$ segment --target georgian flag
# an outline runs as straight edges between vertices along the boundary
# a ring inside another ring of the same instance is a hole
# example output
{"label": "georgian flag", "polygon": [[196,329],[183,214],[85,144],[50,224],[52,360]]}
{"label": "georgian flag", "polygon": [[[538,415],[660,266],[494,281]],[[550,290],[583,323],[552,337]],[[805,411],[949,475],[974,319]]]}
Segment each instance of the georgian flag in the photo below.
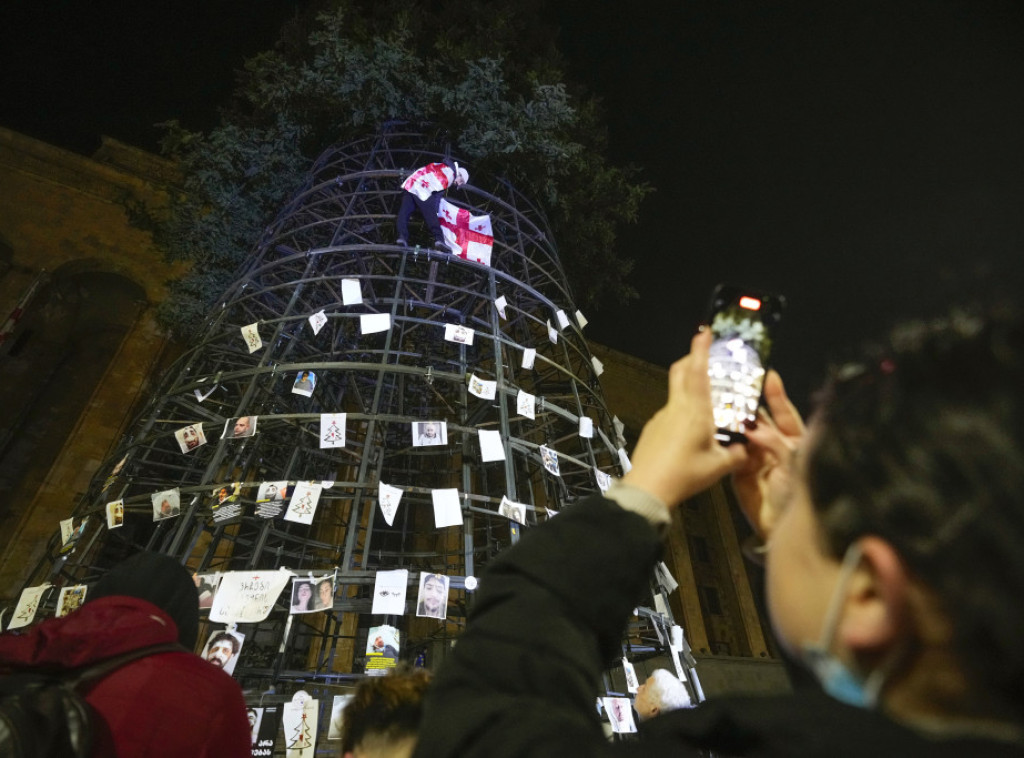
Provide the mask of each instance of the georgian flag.
{"label": "georgian flag", "polygon": [[493,234],[489,215],[471,216],[468,210],[453,205],[441,198],[438,213],[445,240],[455,255],[461,258],[490,266],[493,243]]}

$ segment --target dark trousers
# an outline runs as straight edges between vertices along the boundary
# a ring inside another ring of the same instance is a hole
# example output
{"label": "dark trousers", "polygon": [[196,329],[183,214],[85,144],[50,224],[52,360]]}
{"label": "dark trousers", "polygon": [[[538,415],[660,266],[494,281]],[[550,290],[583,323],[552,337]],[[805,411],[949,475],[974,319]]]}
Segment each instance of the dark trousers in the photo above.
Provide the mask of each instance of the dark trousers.
{"label": "dark trousers", "polygon": [[402,200],[396,223],[399,238],[409,241],[408,224],[414,210],[418,208],[435,241],[444,243],[444,239],[438,213],[440,198],[440,192],[432,193],[424,202],[411,192],[405,191]]}

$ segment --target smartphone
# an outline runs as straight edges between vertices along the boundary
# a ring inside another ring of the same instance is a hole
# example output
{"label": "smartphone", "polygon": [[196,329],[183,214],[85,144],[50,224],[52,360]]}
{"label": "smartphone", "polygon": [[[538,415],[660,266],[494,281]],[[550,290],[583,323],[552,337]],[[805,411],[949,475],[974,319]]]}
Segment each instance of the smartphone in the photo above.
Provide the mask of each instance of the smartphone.
{"label": "smartphone", "polygon": [[715,436],[723,445],[745,440],[745,424],[756,419],[769,359],[786,303],[783,296],[729,284],[719,284],[713,293],[709,313],[709,322],[713,337],[709,359],[713,411],[717,431]]}

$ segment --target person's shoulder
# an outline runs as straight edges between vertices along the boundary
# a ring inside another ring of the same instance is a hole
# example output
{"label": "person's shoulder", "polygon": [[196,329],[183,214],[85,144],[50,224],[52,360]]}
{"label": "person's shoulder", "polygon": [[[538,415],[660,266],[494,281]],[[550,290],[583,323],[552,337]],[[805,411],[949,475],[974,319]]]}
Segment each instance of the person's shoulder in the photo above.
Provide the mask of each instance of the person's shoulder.
{"label": "person's shoulder", "polygon": [[197,697],[202,697],[203,692],[211,693],[215,690],[219,699],[225,692],[236,693],[241,697],[241,689],[233,677],[221,669],[191,652],[183,650],[158,653],[139,660],[139,664],[148,664],[153,670],[153,675],[164,676],[172,676],[178,678],[182,684],[189,683],[190,688],[194,687]]}

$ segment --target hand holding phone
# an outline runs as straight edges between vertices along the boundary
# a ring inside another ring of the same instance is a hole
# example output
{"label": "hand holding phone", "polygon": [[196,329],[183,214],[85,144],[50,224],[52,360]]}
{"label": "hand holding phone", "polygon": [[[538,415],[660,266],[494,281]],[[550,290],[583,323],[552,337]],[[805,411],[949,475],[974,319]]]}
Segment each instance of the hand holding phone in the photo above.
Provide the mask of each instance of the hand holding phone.
{"label": "hand holding phone", "polygon": [[785,299],[780,296],[734,285],[720,284],[713,293],[709,317],[713,341],[710,349],[708,372],[711,382],[712,404],[718,440],[723,444],[745,440],[745,426],[755,420],[778,324],[785,307]]}

